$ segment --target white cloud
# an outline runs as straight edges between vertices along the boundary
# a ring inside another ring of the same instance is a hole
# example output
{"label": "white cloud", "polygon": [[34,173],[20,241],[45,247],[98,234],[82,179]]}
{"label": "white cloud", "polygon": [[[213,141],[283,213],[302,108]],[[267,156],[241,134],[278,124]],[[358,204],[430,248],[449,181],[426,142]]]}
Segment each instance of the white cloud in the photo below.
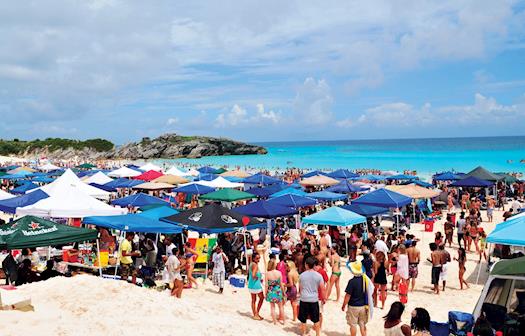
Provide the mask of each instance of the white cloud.
{"label": "white cloud", "polygon": [[256,105],[257,109],[257,113],[255,117],[252,119],[255,121],[266,121],[270,122],[274,124],[278,124],[281,120],[282,118],[280,114],[273,111],[274,110],[266,111],[265,108],[264,104],[261,103]]}
{"label": "white cloud", "polygon": [[220,128],[242,126],[259,126],[258,123],[269,123],[278,124],[282,119],[281,115],[272,110],[268,111],[265,110],[264,104],[260,103],[256,105],[256,114],[249,114],[246,109],[237,104],[234,104],[230,111],[220,113],[215,120],[215,126]]}
{"label": "white cloud", "polygon": [[505,105],[499,104],[493,97],[486,97],[478,93],[474,96],[474,103],[471,105],[464,105],[433,107],[428,103],[418,108],[406,103],[401,102],[384,104],[368,109],[354,121],[348,119],[344,119],[337,122],[337,125],[341,127],[352,127],[358,125],[365,125],[382,128],[401,127],[407,128],[418,127],[432,127],[432,125],[460,125],[471,126],[492,124],[495,125],[503,125],[521,120],[525,117],[525,104],[519,104]]}
{"label": "white cloud", "polygon": [[171,118],[170,117],[167,121],[167,125],[170,126],[171,126],[175,125],[179,123],[179,118],[175,117]]}
{"label": "white cloud", "polygon": [[316,81],[313,77],[308,77],[298,89],[294,102],[294,111],[300,118],[300,120],[307,124],[323,125],[331,121],[333,116],[331,108],[333,103],[333,99],[329,85],[325,80],[320,80]]}

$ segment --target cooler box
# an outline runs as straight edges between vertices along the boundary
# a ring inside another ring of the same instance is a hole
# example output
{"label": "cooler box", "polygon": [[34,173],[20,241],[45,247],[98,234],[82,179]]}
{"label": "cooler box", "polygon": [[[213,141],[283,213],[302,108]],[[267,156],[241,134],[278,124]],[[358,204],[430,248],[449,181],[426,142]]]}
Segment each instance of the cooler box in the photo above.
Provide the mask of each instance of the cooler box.
{"label": "cooler box", "polygon": [[66,262],[77,263],[78,261],[78,254],[77,256],[78,250],[64,247],[62,251],[62,257],[64,262]]}
{"label": "cooler box", "polygon": [[434,220],[426,219],[424,220],[425,232],[433,232]]}
{"label": "cooler box", "polygon": [[238,288],[244,288],[246,284],[246,277],[243,276],[233,275],[229,277],[229,282],[231,286]]}

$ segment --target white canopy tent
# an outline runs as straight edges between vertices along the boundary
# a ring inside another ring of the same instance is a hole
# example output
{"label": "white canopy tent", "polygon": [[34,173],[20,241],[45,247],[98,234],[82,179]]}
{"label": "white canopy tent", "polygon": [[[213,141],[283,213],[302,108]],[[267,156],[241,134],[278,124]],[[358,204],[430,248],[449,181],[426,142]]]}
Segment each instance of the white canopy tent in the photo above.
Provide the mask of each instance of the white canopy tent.
{"label": "white canopy tent", "polygon": [[48,162],[48,163],[42,165],[38,167],[38,170],[45,172],[56,170],[61,168],[59,167]]}
{"label": "white canopy tent", "polygon": [[10,199],[11,198],[15,197],[15,195],[13,195],[0,189],[0,200]]}
{"label": "white canopy tent", "polygon": [[109,173],[108,174],[109,177],[122,178],[126,178],[135,177],[141,175],[142,173],[124,166],[120,168]]}
{"label": "white canopy tent", "polygon": [[95,183],[101,185],[103,185],[112,181],[113,181],[113,179],[109,177],[102,172],[99,171],[93,175],[88,177],[85,179],[83,179],[83,182],[87,184]]}
{"label": "white canopy tent", "polygon": [[178,168],[174,166],[172,167],[166,171],[166,174],[169,175],[179,176],[183,177],[184,176],[188,176],[188,173],[183,171]]}
{"label": "white canopy tent", "polygon": [[200,172],[195,169],[191,168],[193,169],[188,170],[186,177],[187,176],[191,176],[195,177],[200,175]]}
{"label": "white canopy tent", "polygon": [[71,218],[81,218],[89,216],[102,216],[125,215],[128,211],[126,208],[114,207],[85,194],[81,191],[75,188],[65,188],[58,193],[54,193],[47,198],[41,200],[28,206],[15,209],[17,215],[32,215],[42,217]]}
{"label": "white canopy tent", "polygon": [[149,162],[144,165],[138,168],[144,171],[148,171],[152,170],[160,172],[162,171],[162,168],[152,163]]}
{"label": "white canopy tent", "polygon": [[217,188],[240,188],[244,186],[244,184],[242,183],[238,183],[232,182],[220,176],[215,179],[211,181],[196,181],[195,183],[210,187]]}
{"label": "white canopy tent", "polygon": [[36,190],[41,190],[45,192],[51,196],[59,195],[63,194],[70,189],[84,194],[90,196],[101,199],[108,200],[110,196],[110,193],[103,190],[84,183],[75,175],[71,169],[67,169],[64,173],[53,182],[42,187],[31,190],[29,192]]}

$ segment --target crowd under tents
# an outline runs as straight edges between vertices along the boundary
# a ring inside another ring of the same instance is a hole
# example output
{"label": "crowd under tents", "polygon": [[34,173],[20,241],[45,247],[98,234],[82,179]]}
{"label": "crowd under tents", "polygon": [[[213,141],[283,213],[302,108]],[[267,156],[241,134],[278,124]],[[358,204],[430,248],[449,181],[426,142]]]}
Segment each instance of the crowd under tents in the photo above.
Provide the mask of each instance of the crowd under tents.
{"label": "crowd under tents", "polygon": [[142,174],[142,173],[138,171],[124,166],[120,168],[110,172],[108,174],[109,177],[122,178],[130,178],[138,176]]}
{"label": "crowd under tents", "polygon": [[309,172],[302,175],[301,176],[302,178],[306,178],[320,175],[327,176],[328,173],[317,170],[316,170]]}
{"label": "crowd under tents", "polygon": [[61,168],[57,166],[50,163],[46,163],[38,167],[39,170],[45,172],[47,172],[59,169]]}
{"label": "crowd under tents", "polygon": [[25,216],[0,227],[0,250],[7,250],[48,246],[79,242],[96,240],[98,234],[96,230],[81,228],[60,224],[34,216]]}
{"label": "crowd under tents", "polygon": [[130,214],[115,216],[91,216],[84,218],[83,222],[86,224],[127,232],[155,233],[172,234],[177,234],[182,232],[182,228],[179,226],[160,221],[160,218],[170,216],[179,213],[178,211],[169,207],[164,206],[134,214]]}
{"label": "crowd under tents", "polygon": [[26,194],[19,196],[6,199],[0,201],[0,211],[11,214],[15,214],[17,208],[31,205],[41,200],[49,197],[48,194],[40,190],[36,190],[36,191]]}
{"label": "crowd under tents", "polygon": [[413,184],[422,187],[426,188],[430,188],[434,187],[433,184],[429,183],[419,180],[409,180],[403,182],[399,184],[402,185],[406,185]]}
{"label": "crowd under tents", "polygon": [[208,234],[217,233],[234,232],[244,228],[248,230],[266,227],[266,224],[254,218],[249,217],[232,210],[226,208],[216,203],[212,203],[202,207],[191,209],[177,214],[162,218],[161,220],[170,223],[180,225],[189,230]]}
{"label": "crowd under tents", "polygon": [[233,202],[243,200],[253,199],[257,197],[256,196],[247,192],[242,191],[235,189],[228,188],[224,188],[216,191],[205,194],[199,197],[202,200],[211,200],[218,201]]}
{"label": "crowd under tents", "polygon": [[267,203],[281,206],[294,208],[296,209],[304,207],[313,206],[317,204],[317,200],[313,198],[290,194],[286,194],[281,196],[269,199]]}
{"label": "crowd under tents", "polygon": [[490,187],[494,185],[494,183],[486,180],[483,180],[474,176],[469,176],[454,182],[449,185],[449,186],[454,187],[481,187],[485,188]]}
{"label": "crowd under tents", "polygon": [[162,199],[146,194],[142,193],[138,193],[111,201],[111,205],[117,205],[121,207],[140,207],[146,205],[155,204],[159,204],[169,206],[169,203]]}
{"label": "crowd under tents", "polygon": [[53,194],[33,204],[17,208],[16,215],[31,215],[43,217],[68,218],[82,218],[87,216],[100,215],[118,215],[127,213],[127,209],[113,207],[73,188],[68,188],[59,193]]}
{"label": "crowd under tents", "polygon": [[386,180],[398,181],[409,180],[414,180],[418,179],[418,177],[413,175],[401,174],[395,174],[397,175],[393,175],[386,177]]}

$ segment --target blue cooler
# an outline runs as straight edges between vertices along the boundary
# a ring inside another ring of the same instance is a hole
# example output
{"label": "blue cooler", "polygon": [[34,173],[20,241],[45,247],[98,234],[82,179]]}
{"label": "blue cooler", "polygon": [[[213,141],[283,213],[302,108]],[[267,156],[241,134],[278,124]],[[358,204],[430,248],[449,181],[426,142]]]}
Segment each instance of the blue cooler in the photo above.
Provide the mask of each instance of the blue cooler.
{"label": "blue cooler", "polygon": [[232,275],[229,277],[229,282],[231,286],[238,288],[244,288],[246,284],[246,276]]}

